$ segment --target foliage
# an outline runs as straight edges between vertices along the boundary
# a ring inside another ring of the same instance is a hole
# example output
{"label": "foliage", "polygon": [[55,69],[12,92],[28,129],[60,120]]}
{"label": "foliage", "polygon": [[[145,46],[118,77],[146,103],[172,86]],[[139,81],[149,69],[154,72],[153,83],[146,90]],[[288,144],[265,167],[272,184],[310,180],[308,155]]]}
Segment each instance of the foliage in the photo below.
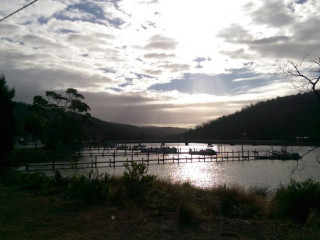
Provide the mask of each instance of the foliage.
{"label": "foliage", "polygon": [[273,215],[280,218],[285,219],[289,219],[300,223],[304,223],[307,219],[313,217],[310,214],[314,215],[320,211],[320,183],[310,179],[307,180],[302,182],[297,182],[293,180],[286,186],[280,187],[276,192],[272,200],[272,205]]}
{"label": "foliage", "polygon": [[105,201],[108,197],[109,189],[109,182],[110,178],[108,174],[98,174],[91,171],[86,175],[82,175],[78,176],[76,175],[71,178],[68,187],[68,194],[70,198],[84,203],[88,204]]}
{"label": "foliage", "polygon": [[143,199],[145,193],[152,182],[152,181],[156,179],[156,176],[152,175],[147,175],[148,168],[144,163],[131,162],[131,164],[125,163],[124,165],[126,169],[123,174],[123,178],[126,189],[126,192],[129,198],[131,198],[139,200]]}
{"label": "foliage", "polygon": [[274,218],[284,220],[289,219],[316,228],[320,227],[320,184],[310,179],[303,182],[297,182],[293,181],[289,184],[278,189],[270,202],[260,194],[266,192],[264,187],[261,191],[256,189],[249,191],[236,186],[231,187],[221,186],[210,189],[198,189],[187,183],[182,184],[165,182],[158,180],[153,176],[147,175],[147,168],[141,164],[135,163],[127,166],[126,174],[121,178],[111,177],[107,174],[100,174],[91,172],[86,175],[77,175],[70,177],[62,176],[60,172],[55,172],[54,176],[50,177],[42,173],[24,173],[14,170],[10,170],[0,176],[0,185],[9,186],[28,191],[62,197],[80,203],[89,204],[110,201],[110,203],[119,207],[134,204],[150,208],[156,213],[160,215],[165,212],[176,213],[178,224],[187,225],[203,220],[205,215],[242,219],[267,219],[269,210]]}
{"label": "foliage", "polygon": [[46,128],[47,122],[46,124],[46,119],[37,113],[35,112],[31,112],[27,117],[25,123],[25,130],[33,135],[33,136],[35,143],[37,139],[43,139]]}
{"label": "foliage", "polygon": [[0,106],[1,110],[0,123],[0,169],[9,165],[9,162],[7,158],[13,149],[14,145],[14,122],[13,113],[15,104],[12,100],[15,93],[14,89],[10,89],[6,84],[6,80],[4,75],[0,75]]}
{"label": "foliage", "polygon": [[25,127],[34,136],[40,138],[45,133],[46,142],[48,147],[55,148],[61,144],[71,148],[75,147],[79,141],[81,141],[83,137],[83,127],[89,115],[88,111],[91,109],[87,104],[83,102],[84,96],[78,93],[77,89],[69,88],[64,93],[60,93],[53,91],[46,91],[46,98],[39,96],[35,96],[31,108],[32,113],[28,116]]}
{"label": "foliage", "polygon": [[14,149],[13,151],[8,158],[12,166],[19,166],[24,165],[29,163],[50,162],[55,161],[58,159],[60,161],[71,161],[71,157],[70,157],[63,152],[59,152],[48,149],[42,148],[33,149],[31,148],[26,148],[24,149]]}
{"label": "foliage", "polygon": [[187,226],[195,222],[202,220],[203,217],[199,208],[193,203],[189,201],[182,201],[179,206],[178,211],[178,223],[182,225],[187,225]]}
{"label": "foliage", "polygon": [[218,208],[216,211],[220,212],[221,215],[226,217],[246,219],[259,218],[265,215],[264,202],[259,196],[252,192],[248,192],[243,189],[239,187],[228,187],[224,185],[217,188],[213,193],[213,194],[217,196]]}

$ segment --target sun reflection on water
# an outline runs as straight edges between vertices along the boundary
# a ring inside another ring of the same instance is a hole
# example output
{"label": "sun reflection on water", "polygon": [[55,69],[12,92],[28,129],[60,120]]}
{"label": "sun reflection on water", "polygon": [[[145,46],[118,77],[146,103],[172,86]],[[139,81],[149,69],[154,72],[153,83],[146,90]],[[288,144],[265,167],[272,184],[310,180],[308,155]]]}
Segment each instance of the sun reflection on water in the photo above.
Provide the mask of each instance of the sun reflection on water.
{"label": "sun reflection on water", "polygon": [[172,165],[173,171],[170,171],[170,179],[175,182],[188,182],[195,186],[203,188],[207,188],[221,184],[221,164],[217,163],[215,164],[205,163],[201,162],[201,163],[184,164],[176,165]]}

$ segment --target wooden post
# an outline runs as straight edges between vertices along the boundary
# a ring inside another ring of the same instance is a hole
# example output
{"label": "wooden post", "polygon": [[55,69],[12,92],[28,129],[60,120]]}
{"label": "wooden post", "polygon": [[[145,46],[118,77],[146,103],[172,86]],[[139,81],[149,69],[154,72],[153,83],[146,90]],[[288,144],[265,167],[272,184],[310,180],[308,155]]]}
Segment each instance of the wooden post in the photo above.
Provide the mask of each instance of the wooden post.
{"label": "wooden post", "polygon": [[234,161],[234,152],[232,148],[232,161]]}
{"label": "wooden post", "polygon": [[228,152],[226,152],[227,156],[227,162],[228,160]]}
{"label": "wooden post", "polygon": [[97,168],[97,156],[95,156],[95,168]]}
{"label": "wooden post", "polygon": [[159,163],[159,155],[158,157],[158,165]]}
{"label": "wooden post", "polygon": [[55,161],[53,159],[52,166],[52,170],[56,169],[55,168]]}
{"label": "wooden post", "polygon": [[133,162],[133,154],[132,152],[131,158],[131,162]]}

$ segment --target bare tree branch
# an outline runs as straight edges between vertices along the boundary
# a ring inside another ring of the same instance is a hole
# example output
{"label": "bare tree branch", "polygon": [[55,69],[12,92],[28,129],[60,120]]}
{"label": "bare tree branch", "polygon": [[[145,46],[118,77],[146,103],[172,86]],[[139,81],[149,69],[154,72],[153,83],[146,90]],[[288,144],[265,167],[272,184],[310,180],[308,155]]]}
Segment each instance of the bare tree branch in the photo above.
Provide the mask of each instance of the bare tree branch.
{"label": "bare tree branch", "polygon": [[[318,61],[314,60],[311,62],[316,65],[312,70],[307,68],[303,68],[303,65],[307,56],[305,56],[301,62],[299,64],[295,62],[291,61],[287,61],[288,64],[284,67],[282,68],[282,72],[286,75],[290,77],[294,77],[296,79],[303,82],[298,84],[302,87],[298,87],[300,91],[304,89],[308,91],[312,91],[318,98],[320,101],[320,94],[317,89],[317,84],[319,83],[320,79],[320,59],[319,57]],[[317,75],[316,77],[312,76],[308,76],[307,74],[311,74],[312,75],[311,73],[315,73]]]}

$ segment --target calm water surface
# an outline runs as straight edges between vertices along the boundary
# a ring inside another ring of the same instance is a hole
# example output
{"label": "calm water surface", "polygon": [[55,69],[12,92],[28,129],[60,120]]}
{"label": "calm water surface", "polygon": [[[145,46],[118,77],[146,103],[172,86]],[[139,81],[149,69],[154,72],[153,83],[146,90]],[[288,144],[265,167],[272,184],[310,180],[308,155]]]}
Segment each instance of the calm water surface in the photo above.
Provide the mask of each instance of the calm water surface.
{"label": "calm water surface", "polygon": [[[240,185],[245,187],[260,186],[266,186],[273,190],[277,188],[281,184],[287,184],[291,179],[300,180],[304,180],[310,178],[320,181],[320,165],[317,161],[320,155],[320,148],[318,148],[304,156],[301,160],[297,161],[287,160],[288,161],[278,160],[261,160],[239,161],[209,162],[198,162],[188,163],[157,165],[150,165],[148,173],[156,175],[162,179],[177,182],[189,182],[197,187],[208,188],[223,184],[230,185]],[[166,146],[176,147],[186,152],[190,149],[204,149],[208,146],[204,144],[189,144],[189,146],[184,146],[184,144],[169,144]],[[215,151],[241,151],[241,145],[230,146],[228,145],[212,146]],[[107,172],[112,175],[121,175],[124,170],[123,166],[114,168],[99,168],[98,172]],[[289,151],[298,152],[301,156],[315,147],[297,147],[287,148]],[[265,150],[271,150],[271,146],[244,146],[244,151]],[[159,147],[155,144],[150,144],[146,147]],[[275,146],[272,150],[280,150],[280,146]],[[68,171],[67,174],[75,173],[75,171]],[[91,159],[82,159],[82,161],[88,161]],[[135,160],[141,159],[141,156]]]}

